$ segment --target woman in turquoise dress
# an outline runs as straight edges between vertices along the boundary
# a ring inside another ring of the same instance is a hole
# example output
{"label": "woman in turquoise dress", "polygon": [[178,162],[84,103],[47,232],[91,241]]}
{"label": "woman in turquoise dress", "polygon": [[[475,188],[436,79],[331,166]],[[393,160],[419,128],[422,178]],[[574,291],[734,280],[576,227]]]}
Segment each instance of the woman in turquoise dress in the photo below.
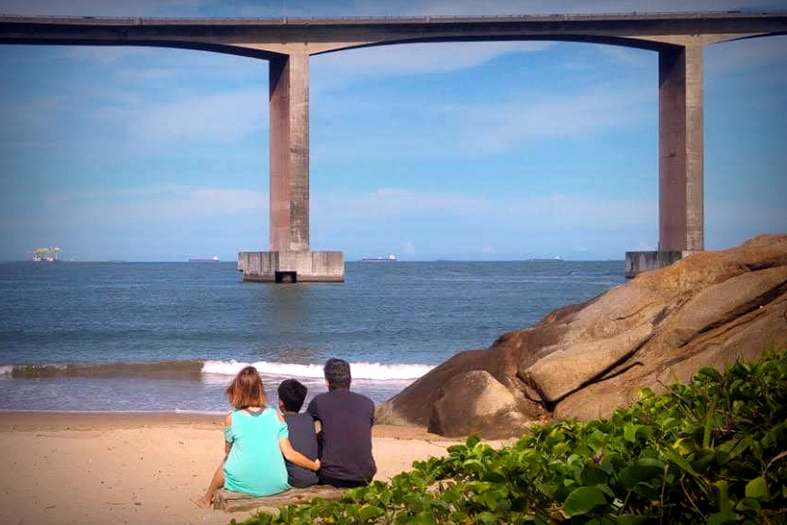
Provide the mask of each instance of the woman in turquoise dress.
{"label": "woman in turquoise dress", "polygon": [[200,506],[205,507],[211,505],[216,491],[222,487],[230,491],[246,493],[256,497],[277,494],[290,488],[287,482],[287,472],[284,459],[304,468],[315,471],[320,468],[319,459],[313,461],[294,450],[289,440],[288,428],[282,417],[276,410],[267,407],[262,381],[256,369],[248,365],[238,373],[225,392],[235,410],[226,415],[225,422],[225,459],[216,471],[204,496],[195,501]]}

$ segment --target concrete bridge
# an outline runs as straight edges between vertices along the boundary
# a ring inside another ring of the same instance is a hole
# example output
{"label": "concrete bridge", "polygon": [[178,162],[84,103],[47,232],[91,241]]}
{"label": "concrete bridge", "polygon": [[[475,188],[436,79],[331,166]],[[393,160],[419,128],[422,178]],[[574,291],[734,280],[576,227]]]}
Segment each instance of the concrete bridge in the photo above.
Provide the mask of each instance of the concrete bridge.
{"label": "concrete bridge", "polygon": [[344,281],[344,261],[342,251],[311,251],[309,240],[309,56],[360,47],[410,43],[468,41],[547,40],[610,44],[650,50],[659,53],[659,252],[627,252],[627,274],[673,262],[688,253],[704,250],[703,161],[703,50],[706,45],[745,38],[787,34],[787,12],[727,12],[714,13],[562,15],[534,16],[298,19],[179,19],[0,16],[0,44],[143,46],[185,48],[231,54],[269,60],[270,84],[270,250],[266,252],[241,252],[238,260],[246,281]]}

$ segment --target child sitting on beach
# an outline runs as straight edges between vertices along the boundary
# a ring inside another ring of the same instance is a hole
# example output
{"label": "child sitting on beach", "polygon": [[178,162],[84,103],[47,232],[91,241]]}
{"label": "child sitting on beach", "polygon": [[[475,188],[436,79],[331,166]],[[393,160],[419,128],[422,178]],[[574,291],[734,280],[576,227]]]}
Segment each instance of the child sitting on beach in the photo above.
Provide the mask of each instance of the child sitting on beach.
{"label": "child sitting on beach", "polygon": [[[278,388],[279,406],[289,430],[289,439],[294,449],[310,459],[318,459],[318,443],[313,419],[308,413],[299,413],[307,393],[307,387],[295,379],[289,379],[282,382]],[[288,473],[288,482],[291,486],[302,488],[317,484],[318,478],[314,471],[305,469],[290,461],[286,461],[286,466]]]}
{"label": "child sitting on beach", "polygon": [[288,437],[288,427],[276,410],[267,408],[262,380],[254,367],[248,366],[240,371],[225,391],[235,410],[225,417],[225,459],[216,471],[204,496],[195,501],[200,507],[208,507],[212,502],[217,490],[223,487],[227,490],[244,493],[257,497],[277,494],[290,488],[287,481],[287,472],[284,459],[306,469],[317,471],[320,467],[320,461],[307,458],[293,448]]}

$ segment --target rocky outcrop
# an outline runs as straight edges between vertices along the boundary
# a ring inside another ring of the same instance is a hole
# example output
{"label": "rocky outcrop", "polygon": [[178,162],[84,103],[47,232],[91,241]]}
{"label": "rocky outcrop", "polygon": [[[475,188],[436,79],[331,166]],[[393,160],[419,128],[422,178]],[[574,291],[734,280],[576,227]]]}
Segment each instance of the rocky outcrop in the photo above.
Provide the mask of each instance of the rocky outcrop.
{"label": "rocky outcrop", "polygon": [[732,250],[696,253],[664,269],[642,274],[628,283],[612,289],[586,303],[557,309],[530,329],[503,334],[489,349],[462,352],[440,365],[378,408],[377,419],[382,423],[427,426],[429,431],[451,436],[474,434],[495,438],[519,435],[527,422],[544,417],[589,419],[609,415],[612,411],[633,401],[644,386],[660,392],[675,381],[686,381],[705,365],[720,368],[740,358],[755,359],[765,351],[787,348],[787,235],[762,235]]}

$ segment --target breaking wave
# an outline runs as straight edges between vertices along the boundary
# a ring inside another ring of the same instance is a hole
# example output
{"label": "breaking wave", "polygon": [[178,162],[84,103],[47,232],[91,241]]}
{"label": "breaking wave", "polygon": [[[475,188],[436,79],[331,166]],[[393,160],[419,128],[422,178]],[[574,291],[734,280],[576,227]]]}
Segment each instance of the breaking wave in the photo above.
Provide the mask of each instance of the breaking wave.
{"label": "breaking wave", "polygon": [[[0,365],[0,379],[92,378],[182,379],[199,381],[205,376],[233,376],[244,367],[250,365],[255,366],[263,376],[273,376],[307,378],[323,378],[323,364],[305,364],[277,363],[264,361],[249,363],[231,360],[227,361],[175,361],[144,363],[78,364],[40,364]],[[391,380],[411,380],[420,377],[433,368],[429,365],[413,364],[384,364],[359,362],[350,364],[352,378],[380,381]]]}
{"label": "breaking wave", "polygon": [[[269,362],[263,361],[250,363],[232,361],[206,361],[202,369],[202,373],[211,374],[234,375],[244,367],[250,365],[254,366],[263,375],[286,376],[306,378],[323,378],[323,365],[311,364],[307,365]],[[356,363],[350,363],[352,379],[391,380],[415,379],[423,375],[433,368],[429,365],[413,364],[384,364],[360,362]]]}

